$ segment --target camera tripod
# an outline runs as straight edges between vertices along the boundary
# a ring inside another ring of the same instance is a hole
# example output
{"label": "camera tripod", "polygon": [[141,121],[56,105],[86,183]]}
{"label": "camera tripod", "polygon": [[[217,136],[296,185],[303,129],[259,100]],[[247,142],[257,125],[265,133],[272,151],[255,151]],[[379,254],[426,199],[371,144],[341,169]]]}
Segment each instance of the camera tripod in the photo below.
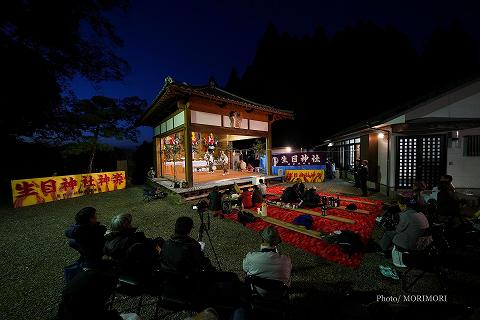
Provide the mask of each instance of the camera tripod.
{"label": "camera tripod", "polygon": [[[203,237],[203,233],[205,232],[209,241],[213,253],[219,269],[221,272],[221,265],[215,250],[209,233],[210,225],[210,217],[209,213],[205,210],[200,211],[199,209],[198,214],[199,212],[200,223],[198,239],[198,241],[202,241]],[[205,223],[204,218],[205,212],[207,216],[207,223]]]}

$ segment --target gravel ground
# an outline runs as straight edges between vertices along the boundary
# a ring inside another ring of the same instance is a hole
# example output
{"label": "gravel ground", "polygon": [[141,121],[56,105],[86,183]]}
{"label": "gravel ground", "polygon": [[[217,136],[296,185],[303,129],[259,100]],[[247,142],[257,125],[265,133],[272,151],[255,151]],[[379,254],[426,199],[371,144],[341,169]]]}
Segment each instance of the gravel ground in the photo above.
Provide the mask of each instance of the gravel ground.
{"label": "gravel ground", "polygon": [[[191,209],[191,204],[182,202],[180,198],[170,193],[166,199],[147,202],[142,201],[142,190],[139,186],[124,190],[16,209],[12,209],[5,205],[0,208],[0,319],[52,319],[55,315],[63,286],[63,267],[74,262],[77,257],[76,252],[67,246],[63,231],[73,220],[74,214],[83,207],[92,206],[97,209],[99,221],[107,224],[114,215],[125,212],[133,213],[135,224],[150,237],[160,236],[167,238],[171,235],[176,218],[182,215],[192,216],[196,224],[194,234],[196,238],[199,222],[198,213]],[[400,282],[384,278],[379,272],[378,265],[389,263],[383,256],[367,252],[359,269],[354,270],[335,264],[286,244],[280,244],[280,251],[292,258],[294,268],[292,276],[292,318],[334,318],[359,319],[366,312],[363,305],[345,298],[345,292],[382,291],[387,295],[398,296],[402,294]],[[212,218],[210,234],[224,271],[236,272],[243,280],[242,259],[246,253],[257,248],[259,244],[259,237],[256,232],[227,219]],[[447,295],[448,301],[462,303],[478,307],[480,303],[480,277],[467,268],[450,271],[450,290]],[[415,287],[415,292],[423,294],[440,294],[440,288],[434,276],[425,276]],[[402,308],[403,304],[396,305],[383,303],[379,308],[388,310]],[[152,319],[153,305],[144,308],[144,319]],[[188,314],[178,313],[166,318],[183,319]],[[409,307],[414,310],[427,305],[417,302]],[[214,261],[212,252],[207,242],[206,253]],[[470,255],[466,254],[466,261],[461,266],[470,266]],[[121,303],[115,307],[121,309],[128,307],[128,303]],[[435,310],[443,310],[436,305]]]}

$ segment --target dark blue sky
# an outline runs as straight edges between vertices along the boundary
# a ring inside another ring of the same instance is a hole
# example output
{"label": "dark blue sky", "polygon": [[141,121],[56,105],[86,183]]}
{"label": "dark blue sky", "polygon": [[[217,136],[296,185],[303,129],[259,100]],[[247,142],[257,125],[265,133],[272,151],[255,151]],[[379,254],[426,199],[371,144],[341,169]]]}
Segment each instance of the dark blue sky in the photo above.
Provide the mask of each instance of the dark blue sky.
{"label": "dark blue sky", "polygon": [[[423,43],[435,28],[447,25],[456,19],[478,40],[480,40],[480,27],[478,15],[480,8],[480,1],[384,0],[287,1],[249,0],[226,1],[214,0],[177,0],[173,1],[147,0],[132,0],[131,9],[126,13],[112,13],[112,19],[118,34],[124,41],[124,47],[118,50],[119,55],[129,62],[131,70],[123,81],[101,83],[95,86],[79,78],[73,80],[73,90],[79,98],[89,98],[94,95],[103,95],[114,97],[138,96],[145,99],[150,103],[162,87],[164,78],[169,75],[179,81],[195,84],[204,84],[212,74],[221,85],[225,84],[232,67],[236,67],[241,75],[254,56],[257,45],[269,22],[273,23],[279,31],[299,36],[312,34],[317,25],[321,25],[329,37],[337,31],[361,21],[370,21],[382,26],[391,25],[407,34],[413,42],[416,48],[421,49]],[[151,140],[152,129],[148,128],[140,128],[141,134],[139,141]]]}

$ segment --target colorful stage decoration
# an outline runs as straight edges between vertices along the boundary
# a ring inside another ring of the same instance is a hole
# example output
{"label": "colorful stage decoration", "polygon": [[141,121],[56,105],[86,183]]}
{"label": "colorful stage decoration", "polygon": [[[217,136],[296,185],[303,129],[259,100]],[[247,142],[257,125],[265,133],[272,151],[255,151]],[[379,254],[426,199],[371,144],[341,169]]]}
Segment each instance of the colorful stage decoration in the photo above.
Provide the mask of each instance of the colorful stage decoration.
{"label": "colorful stage decoration", "polygon": [[272,166],[288,166],[309,165],[325,165],[325,152],[304,152],[302,153],[292,153],[276,154],[272,156]]}
{"label": "colorful stage decoration", "polygon": [[206,137],[204,139],[204,144],[206,147],[208,151],[213,152],[218,143],[218,138],[213,135],[213,133],[211,133]]}
{"label": "colorful stage decoration", "polygon": [[300,180],[300,181],[305,182],[323,182],[324,180],[324,170],[286,170],[285,175],[285,181],[292,182]]}
{"label": "colorful stage decoration", "polygon": [[197,152],[200,140],[200,133],[198,132],[192,132],[192,152]]}
{"label": "colorful stage decoration", "polygon": [[106,172],[86,174],[77,174],[73,175],[13,180],[11,182],[14,208],[16,208],[54,201],[78,197],[84,195],[125,189],[126,185],[126,178],[125,171],[116,171],[112,172]]}

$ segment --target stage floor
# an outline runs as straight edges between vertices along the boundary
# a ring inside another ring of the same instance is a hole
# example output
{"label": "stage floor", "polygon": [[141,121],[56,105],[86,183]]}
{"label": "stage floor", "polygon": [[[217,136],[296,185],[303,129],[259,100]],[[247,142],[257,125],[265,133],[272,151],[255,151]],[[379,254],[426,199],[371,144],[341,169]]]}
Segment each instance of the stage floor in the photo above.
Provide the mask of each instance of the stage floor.
{"label": "stage floor", "polygon": [[206,183],[214,181],[218,182],[249,177],[250,178],[257,176],[261,176],[261,173],[251,172],[229,171],[227,175],[223,175],[223,170],[217,170],[212,173],[206,172],[194,172],[193,175],[194,185]]}
{"label": "stage floor", "polygon": [[190,188],[173,188],[173,182],[165,178],[155,178],[155,182],[170,190],[180,194],[190,193],[191,192],[205,190],[212,188],[215,186],[224,187],[233,186],[234,183],[241,184],[246,184],[251,183],[253,177],[261,177],[266,180],[274,178],[278,178],[278,176],[269,176],[255,172],[247,172],[231,171],[227,174],[223,176],[223,170],[217,170],[213,173],[203,172],[194,172],[194,185]]}

